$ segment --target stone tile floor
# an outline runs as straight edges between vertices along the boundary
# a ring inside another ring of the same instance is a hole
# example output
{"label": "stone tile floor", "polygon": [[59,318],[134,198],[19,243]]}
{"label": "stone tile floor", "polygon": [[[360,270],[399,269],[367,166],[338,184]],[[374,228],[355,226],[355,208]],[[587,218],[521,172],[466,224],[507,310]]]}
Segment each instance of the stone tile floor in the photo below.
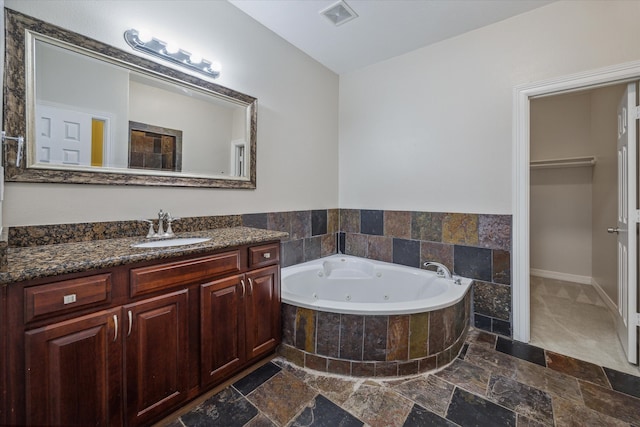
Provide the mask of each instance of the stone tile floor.
{"label": "stone tile floor", "polygon": [[369,426],[373,427],[414,426],[623,426],[640,427],[640,378],[529,345],[517,342],[472,328],[458,358],[442,370],[433,373],[403,378],[376,378],[362,379],[324,375],[292,365],[281,358],[276,358],[212,396],[188,412],[178,412],[157,425],[176,427],[207,426],[241,427],[278,426],[329,426],[334,427]]}

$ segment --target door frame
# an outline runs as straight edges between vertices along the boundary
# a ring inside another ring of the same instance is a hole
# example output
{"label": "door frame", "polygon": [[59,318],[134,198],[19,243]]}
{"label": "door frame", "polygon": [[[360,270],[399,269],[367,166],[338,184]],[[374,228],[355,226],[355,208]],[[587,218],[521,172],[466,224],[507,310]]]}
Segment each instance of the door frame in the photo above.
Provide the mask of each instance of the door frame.
{"label": "door frame", "polygon": [[529,234],[530,220],[530,178],[529,174],[530,152],[530,98],[548,96],[580,90],[589,89],[627,82],[640,79],[640,60],[589,71],[522,85],[514,87],[513,96],[512,163],[512,210],[513,214],[512,235],[512,304],[513,338],[518,341],[530,342],[530,238]]}

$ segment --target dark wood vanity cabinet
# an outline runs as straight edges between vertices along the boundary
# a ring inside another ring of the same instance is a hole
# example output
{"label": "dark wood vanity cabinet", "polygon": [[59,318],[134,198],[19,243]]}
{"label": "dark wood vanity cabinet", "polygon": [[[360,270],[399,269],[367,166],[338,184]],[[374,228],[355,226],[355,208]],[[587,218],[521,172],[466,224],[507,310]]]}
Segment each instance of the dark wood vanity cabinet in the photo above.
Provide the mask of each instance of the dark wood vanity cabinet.
{"label": "dark wood vanity cabinet", "polygon": [[77,274],[48,283],[41,280],[7,286],[6,300],[8,325],[6,338],[10,348],[6,353],[7,408],[5,412],[6,424],[31,425],[83,425],[126,426],[149,425],[273,351],[280,342],[280,287],[279,242],[264,245],[246,246],[222,252],[120,267],[91,274]]}

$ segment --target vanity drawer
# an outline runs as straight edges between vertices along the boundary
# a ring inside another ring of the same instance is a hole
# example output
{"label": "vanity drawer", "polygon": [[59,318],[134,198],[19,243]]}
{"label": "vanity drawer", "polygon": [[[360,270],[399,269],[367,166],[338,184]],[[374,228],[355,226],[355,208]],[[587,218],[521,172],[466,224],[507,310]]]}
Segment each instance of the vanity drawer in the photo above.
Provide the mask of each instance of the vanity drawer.
{"label": "vanity drawer", "polygon": [[25,321],[28,322],[42,316],[54,314],[64,311],[81,308],[91,305],[111,302],[111,273],[73,279],[44,285],[25,288]]}
{"label": "vanity drawer", "polygon": [[251,269],[269,265],[276,264],[279,262],[279,243],[257,246],[249,248],[249,267]]}
{"label": "vanity drawer", "polygon": [[240,252],[237,250],[229,252],[181,261],[132,269],[130,273],[130,296],[134,297],[181,285],[189,284],[208,279],[225,274],[235,273],[241,271]]}

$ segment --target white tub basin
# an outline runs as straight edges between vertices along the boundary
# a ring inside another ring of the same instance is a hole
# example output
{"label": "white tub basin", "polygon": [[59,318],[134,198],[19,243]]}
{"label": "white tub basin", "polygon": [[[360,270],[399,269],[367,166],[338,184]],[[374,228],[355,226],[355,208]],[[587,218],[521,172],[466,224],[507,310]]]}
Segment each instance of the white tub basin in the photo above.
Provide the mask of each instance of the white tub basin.
{"label": "white tub basin", "polygon": [[173,238],[175,239],[158,240],[135,244],[131,245],[132,247],[139,248],[154,248],[169,247],[187,245],[202,243],[211,240],[211,238]]}

